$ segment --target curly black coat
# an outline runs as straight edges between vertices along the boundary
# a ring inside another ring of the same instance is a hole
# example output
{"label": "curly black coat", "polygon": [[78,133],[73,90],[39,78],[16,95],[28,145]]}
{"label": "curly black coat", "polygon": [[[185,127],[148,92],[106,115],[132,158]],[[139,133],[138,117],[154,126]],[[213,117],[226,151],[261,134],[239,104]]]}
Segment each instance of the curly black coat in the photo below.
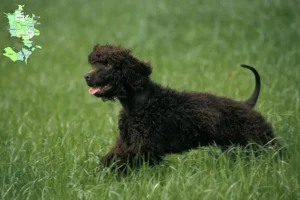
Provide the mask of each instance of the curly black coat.
{"label": "curly black coat", "polygon": [[249,66],[241,65],[253,71],[256,78],[256,88],[251,98],[246,101],[237,101],[222,97],[215,96],[207,93],[191,92],[179,92],[169,88],[164,87],[150,80],[149,76],[152,70],[150,64],[144,62],[137,59],[131,55],[129,50],[123,48],[106,45],[102,46],[96,45],[88,57],[89,62],[93,68],[85,77],[87,84],[91,87],[90,93],[105,100],[109,100],[118,99],[124,108],[120,111],[119,120],[119,135],[114,146],[101,160],[102,164],[109,165],[114,161],[119,167],[126,163],[132,164],[141,158],[151,164],[159,163],[166,154],[183,152],[200,146],[211,145],[213,144],[225,148],[234,145],[245,146],[253,142],[264,146],[274,139],[273,131],[271,127],[259,113],[253,110],[255,104],[258,97],[260,85],[260,79],[258,74],[255,69]]}

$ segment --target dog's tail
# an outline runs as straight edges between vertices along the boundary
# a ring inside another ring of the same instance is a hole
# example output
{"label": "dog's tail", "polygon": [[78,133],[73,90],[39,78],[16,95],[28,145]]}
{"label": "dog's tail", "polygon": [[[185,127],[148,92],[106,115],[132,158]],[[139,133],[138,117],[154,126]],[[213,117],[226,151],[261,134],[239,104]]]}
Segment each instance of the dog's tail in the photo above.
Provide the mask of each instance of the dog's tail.
{"label": "dog's tail", "polygon": [[254,73],[255,77],[255,87],[254,91],[252,95],[249,99],[244,102],[252,108],[254,108],[254,107],[257,101],[260,91],[261,84],[260,81],[260,76],[259,74],[254,67],[243,64],[241,64],[241,67],[246,68],[250,70]]}

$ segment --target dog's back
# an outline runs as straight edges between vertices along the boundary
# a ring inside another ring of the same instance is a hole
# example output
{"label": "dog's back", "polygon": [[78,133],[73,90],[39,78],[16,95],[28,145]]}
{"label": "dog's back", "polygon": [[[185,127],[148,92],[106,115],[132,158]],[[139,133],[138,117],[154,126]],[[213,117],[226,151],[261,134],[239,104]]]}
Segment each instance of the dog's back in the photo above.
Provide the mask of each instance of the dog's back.
{"label": "dog's back", "polygon": [[[159,107],[163,110],[162,118],[159,119],[161,123],[161,129],[155,131],[155,133],[160,132],[157,137],[168,143],[163,147],[167,147],[171,149],[164,149],[164,152],[180,152],[199,146],[215,144],[221,146],[240,145],[245,146],[253,142],[261,145],[265,145],[274,139],[273,131],[271,127],[260,114],[244,103],[236,101],[223,97],[218,97],[210,94],[202,93],[192,93],[185,92],[181,93],[172,93],[170,97],[165,99],[171,99],[176,98],[177,102],[160,101]],[[169,107],[168,110],[164,108]]]}

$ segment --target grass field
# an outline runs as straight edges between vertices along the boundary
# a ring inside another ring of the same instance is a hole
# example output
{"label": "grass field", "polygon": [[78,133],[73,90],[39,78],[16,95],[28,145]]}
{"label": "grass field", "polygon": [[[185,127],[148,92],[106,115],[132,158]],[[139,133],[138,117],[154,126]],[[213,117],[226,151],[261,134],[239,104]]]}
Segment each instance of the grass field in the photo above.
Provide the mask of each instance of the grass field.
{"label": "grass field", "polygon": [[[35,51],[26,64],[22,62],[15,63],[1,55],[0,62],[0,199],[123,199],[134,200],[153,199],[204,200],[253,199],[266,200],[282,199],[293,200],[300,199],[300,108],[300,47],[300,2],[296,0],[233,1],[199,0],[182,1],[178,0],[127,1],[105,0],[87,3],[81,0],[49,1],[23,0],[26,12],[41,16],[38,28],[42,34],[33,40],[44,48]],[[102,155],[111,147],[117,134],[117,117],[120,106],[118,102],[104,102],[88,94],[88,89],[82,76],[90,69],[87,63],[87,57],[95,43],[121,45],[133,50],[133,54],[142,60],[151,61],[153,68],[152,79],[164,85],[180,90],[204,91],[237,99],[246,99],[251,95],[254,85],[254,79],[252,73],[238,66],[242,63],[254,65],[262,76],[262,89],[256,109],[262,113],[274,127],[278,136],[290,155],[290,160],[272,161],[273,154],[247,160],[241,155],[234,161],[221,153],[217,158],[205,149],[200,149],[179,155],[168,155],[163,164],[154,168],[144,167],[123,177],[118,177],[106,169],[96,174],[97,156]],[[7,19],[2,15],[0,22],[2,29],[0,33],[1,49],[14,44],[19,40],[9,37]],[[0,12],[11,12],[17,8],[10,0],[3,0]]]}

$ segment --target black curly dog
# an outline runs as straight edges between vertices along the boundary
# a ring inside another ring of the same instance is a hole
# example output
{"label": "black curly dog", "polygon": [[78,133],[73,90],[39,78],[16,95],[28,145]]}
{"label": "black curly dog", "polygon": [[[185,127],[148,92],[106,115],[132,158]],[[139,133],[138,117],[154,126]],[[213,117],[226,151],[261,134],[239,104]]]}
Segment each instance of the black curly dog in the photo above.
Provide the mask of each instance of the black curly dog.
{"label": "black curly dog", "polygon": [[108,166],[113,163],[118,167],[124,166],[128,164],[134,166],[141,164],[141,160],[146,162],[151,165],[159,163],[166,154],[183,152],[200,146],[211,145],[215,145],[219,146],[223,149],[233,145],[246,146],[250,143],[255,143],[261,145],[265,145],[273,143],[274,137],[272,128],[259,113],[253,110],[259,94],[260,88],[260,78],[258,73],[253,67],[245,65],[240,66],[249,69],[254,73],[256,80],[256,86],[253,94],[249,100],[245,101],[236,101],[223,97],[215,96],[207,93],[191,92],[179,92],[169,88],[164,87],[150,80],[149,76],[152,70],[150,64],[144,62],[137,59],[130,54],[130,50],[109,45],[100,46],[96,44],[87,59],[92,66],[92,70],[84,76],[89,87],[89,93],[106,100],[111,100],[118,99],[122,105],[123,109],[120,112],[118,125],[120,133],[113,148],[100,160],[101,164]]}

